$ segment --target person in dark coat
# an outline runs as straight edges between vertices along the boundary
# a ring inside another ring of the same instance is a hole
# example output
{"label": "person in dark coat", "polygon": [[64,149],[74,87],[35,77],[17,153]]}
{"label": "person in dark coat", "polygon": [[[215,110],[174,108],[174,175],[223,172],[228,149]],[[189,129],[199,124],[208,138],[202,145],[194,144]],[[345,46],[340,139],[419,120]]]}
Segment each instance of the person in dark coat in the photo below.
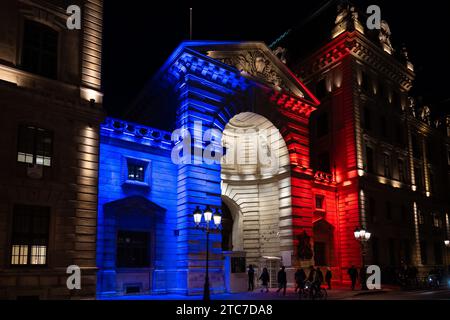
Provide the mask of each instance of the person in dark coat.
{"label": "person in dark coat", "polygon": [[316,282],[319,288],[321,288],[319,287],[323,284],[324,280],[324,277],[322,272],[320,268],[318,267],[316,270]]}
{"label": "person in dark coat", "polygon": [[350,277],[351,281],[351,289],[354,290],[356,285],[356,283],[358,276],[358,272],[354,265],[352,265],[351,268],[348,269],[348,273]]}
{"label": "person in dark coat", "polygon": [[310,269],[307,280],[312,283],[315,281],[316,275],[316,271],[314,267],[312,266],[310,266]]}
{"label": "person in dark coat", "polygon": [[295,276],[296,285],[295,292],[302,292],[305,286],[306,276],[306,274],[302,267],[296,271]]}
{"label": "person in dark coat", "polygon": [[360,270],[360,276],[361,290],[365,290],[369,289],[367,287],[366,280],[367,282],[367,274],[366,267],[364,266],[362,266]]}
{"label": "person in dark coat", "polygon": [[253,268],[253,265],[250,264],[248,270],[248,291],[253,291],[254,289],[254,276],[255,272]]}
{"label": "person in dark coat", "polygon": [[287,282],[287,278],[284,265],[282,266],[277,275],[278,288],[277,293],[280,292],[281,289],[283,289],[283,295],[286,295]]}
{"label": "person in dark coat", "polygon": [[330,268],[328,266],[325,276],[325,282],[326,282],[328,286],[328,290],[331,290],[331,285],[332,273]]}
{"label": "person in dark coat", "polygon": [[266,293],[269,292],[268,285],[270,280],[270,276],[267,268],[264,268],[262,273],[259,278],[259,281],[260,279],[262,283],[262,287],[261,292],[263,292],[265,288],[265,291]]}

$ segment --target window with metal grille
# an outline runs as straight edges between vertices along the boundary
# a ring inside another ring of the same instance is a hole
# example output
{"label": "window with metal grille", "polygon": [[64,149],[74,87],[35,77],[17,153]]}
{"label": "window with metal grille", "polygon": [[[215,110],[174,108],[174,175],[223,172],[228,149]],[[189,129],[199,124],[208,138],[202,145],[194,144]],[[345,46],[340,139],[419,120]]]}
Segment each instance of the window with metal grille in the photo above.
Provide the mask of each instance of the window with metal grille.
{"label": "window with metal grille", "polygon": [[49,232],[50,209],[47,207],[20,205],[15,205],[14,207],[11,243],[11,265],[47,265],[47,255]]}
{"label": "window with metal grille", "polygon": [[22,59],[21,63],[24,70],[33,73],[56,80],[57,76],[58,52],[58,32],[43,24],[29,20],[25,20],[23,36]]}
{"label": "window with metal grille", "polygon": [[52,163],[52,149],[53,135],[51,131],[31,125],[20,125],[18,132],[18,141],[17,162],[26,163],[34,165],[40,165],[50,167]]}

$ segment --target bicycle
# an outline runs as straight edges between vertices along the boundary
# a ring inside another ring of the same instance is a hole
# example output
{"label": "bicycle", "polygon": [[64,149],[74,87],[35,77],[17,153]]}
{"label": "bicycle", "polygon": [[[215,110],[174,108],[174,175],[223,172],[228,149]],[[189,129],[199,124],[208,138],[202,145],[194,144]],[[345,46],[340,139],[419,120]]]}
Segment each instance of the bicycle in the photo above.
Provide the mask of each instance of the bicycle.
{"label": "bicycle", "polygon": [[328,295],[326,290],[325,288],[319,287],[317,291],[317,286],[310,282],[311,281],[306,281],[305,283],[305,287],[299,291],[299,297],[300,299],[321,300],[326,300]]}

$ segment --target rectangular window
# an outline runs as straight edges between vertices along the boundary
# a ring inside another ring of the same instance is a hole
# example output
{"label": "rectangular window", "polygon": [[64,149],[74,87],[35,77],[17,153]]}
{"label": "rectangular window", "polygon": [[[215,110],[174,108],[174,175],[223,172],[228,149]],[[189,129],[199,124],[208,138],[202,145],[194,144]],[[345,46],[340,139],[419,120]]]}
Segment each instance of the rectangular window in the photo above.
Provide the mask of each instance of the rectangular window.
{"label": "rectangular window", "polygon": [[371,118],[371,112],[369,108],[367,107],[365,107],[364,110],[364,128],[369,131],[372,129]]}
{"label": "rectangular window", "polygon": [[369,147],[366,147],[366,166],[367,172],[372,173],[374,173],[374,160],[373,149]]}
{"label": "rectangular window", "polygon": [[423,178],[422,171],[421,167],[415,167],[414,170],[416,186],[417,186],[417,190],[419,190],[419,191],[423,189]]}
{"label": "rectangular window", "polygon": [[401,216],[402,222],[408,222],[408,211],[405,205],[402,205],[401,208]]}
{"label": "rectangular window", "polygon": [[323,152],[325,153],[321,153],[318,157],[318,163],[317,170],[326,173],[331,173],[330,160],[329,153],[327,152]]}
{"label": "rectangular window", "polygon": [[371,83],[371,79],[367,73],[366,72],[362,72],[362,90],[367,93],[369,92]]}
{"label": "rectangular window", "polygon": [[398,159],[398,167],[399,181],[403,183],[407,182],[406,181],[405,170],[405,164],[403,160],[402,159]]}
{"label": "rectangular window", "polygon": [[22,55],[22,68],[26,71],[50,78],[55,79],[57,78],[58,51],[58,32],[43,24],[30,20],[26,20],[24,24]]}
{"label": "rectangular window", "polygon": [[417,208],[418,216],[418,221],[419,225],[424,225],[425,223],[425,219],[424,212],[422,210],[418,209]]}
{"label": "rectangular window", "polygon": [[432,214],[433,220],[433,227],[437,229],[438,229],[442,228],[443,222],[442,224],[442,220],[439,214],[440,213],[434,213]]}
{"label": "rectangular window", "polygon": [[442,245],[440,242],[436,242],[434,245],[434,252],[435,264],[440,265],[444,264],[443,263]]}
{"label": "rectangular window", "polygon": [[130,180],[142,182],[146,181],[145,180],[145,176],[147,165],[148,164],[142,161],[131,159],[127,159],[127,164],[128,172],[127,179]]}
{"label": "rectangular window", "polygon": [[406,238],[403,242],[403,255],[404,261],[406,264],[410,264],[411,262],[411,250],[410,241],[407,239]]}
{"label": "rectangular window", "polygon": [[386,118],[385,116],[381,116],[380,119],[380,127],[381,135],[383,138],[387,138],[388,136],[387,123]]}
{"label": "rectangular window", "polygon": [[387,201],[386,204],[386,216],[387,220],[392,220],[393,216],[392,218],[392,205],[390,201]]}
{"label": "rectangular window", "polygon": [[316,195],[315,198],[315,208],[320,210],[324,210],[325,209],[324,204],[324,196],[322,195]]}
{"label": "rectangular window", "polygon": [[325,98],[328,93],[328,91],[326,87],[326,79],[324,78],[319,81],[318,82],[316,86],[316,97],[319,99]]}
{"label": "rectangular window", "polygon": [[328,115],[327,113],[323,113],[317,117],[317,138],[320,138],[325,136],[328,135],[329,131],[329,126]]}
{"label": "rectangular window", "polygon": [[391,178],[391,170],[390,159],[390,155],[386,154],[384,154],[383,164],[384,168],[384,176],[388,178]]}
{"label": "rectangular window", "polygon": [[18,143],[17,162],[26,163],[34,165],[40,165],[50,167],[52,163],[52,144],[53,140],[51,131],[34,126],[28,125],[20,125],[18,132]]}
{"label": "rectangular window", "polygon": [[142,232],[123,231],[119,231],[117,237],[117,261],[116,265],[120,268],[139,268],[150,267],[149,252],[149,240],[148,233]]}
{"label": "rectangular window", "polygon": [[369,196],[368,205],[368,211],[367,211],[369,215],[369,221],[373,223],[374,222],[376,222],[376,203],[374,198],[370,197]]}
{"label": "rectangular window", "polygon": [[428,261],[428,256],[427,243],[425,241],[421,241],[420,243],[421,257],[421,262],[423,265],[427,265]]}
{"label": "rectangular window", "polygon": [[404,136],[405,136],[403,124],[402,125],[401,121],[398,121],[395,129],[396,135],[396,140],[397,144],[401,145],[402,147],[404,144]]}
{"label": "rectangular window", "polygon": [[47,207],[17,205],[14,207],[13,218],[13,225],[11,241],[11,265],[45,265],[47,260],[47,252],[49,233],[49,229],[50,209]]}
{"label": "rectangular window", "polygon": [[412,137],[413,155],[415,158],[420,159],[422,158],[421,149],[419,142],[419,139],[417,135],[413,134]]}

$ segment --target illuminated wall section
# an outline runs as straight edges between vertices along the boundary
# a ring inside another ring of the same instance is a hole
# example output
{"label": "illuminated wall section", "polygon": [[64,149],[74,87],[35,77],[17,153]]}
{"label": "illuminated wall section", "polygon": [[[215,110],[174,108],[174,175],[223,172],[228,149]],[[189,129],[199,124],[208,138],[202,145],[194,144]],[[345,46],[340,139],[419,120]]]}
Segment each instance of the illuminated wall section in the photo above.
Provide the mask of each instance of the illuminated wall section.
{"label": "illuminated wall section", "polygon": [[[194,122],[201,122],[203,131],[212,128],[222,131],[230,118],[243,106],[238,104],[247,100],[245,90],[249,84],[240,74],[237,70],[199,54],[185,52],[175,61],[170,71],[173,78],[180,80],[175,83],[175,90],[179,98],[179,102],[176,127],[187,129],[191,133],[195,132]],[[201,231],[196,229],[192,214],[196,207],[204,208],[208,205],[221,208],[221,187],[220,164],[206,165],[199,156],[194,156],[193,161],[198,160],[201,164],[190,163],[178,165],[177,198],[177,227],[179,234],[177,241],[177,280],[180,285],[180,293],[196,294],[203,291],[206,257],[206,235]],[[223,263],[221,252],[221,234],[212,234],[210,249],[210,283],[212,292],[224,292]],[[196,144],[192,141],[195,153],[201,153],[206,144]]]}
{"label": "illuminated wall section", "polygon": [[413,205],[414,228],[415,243],[414,250],[415,255],[414,256],[415,261],[414,261],[416,266],[421,266],[422,264],[421,253],[420,238],[420,234],[419,229],[420,231],[419,222],[419,214],[418,210],[419,210],[416,202],[414,202]]}
{"label": "illuminated wall section", "polygon": [[101,62],[102,48],[103,8],[103,0],[86,0],[82,9],[83,22],[82,27],[83,36],[81,52],[81,85],[80,92],[81,98],[90,101],[92,98],[97,103],[102,103],[102,99],[103,95],[100,91],[101,85]]}
{"label": "illuminated wall section", "polygon": [[[179,291],[180,285],[177,281],[177,267],[175,258],[177,254],[176,238],[177,202],[177,183],[178,167],[171,162],[170,153],[172,146],[171,133],[116,119],[108,118],[101,126],[100,163],[98,197],[98,216],[97,261],[98,271],[97,294],[122,294],[128,284],[142,284],[141,290],[153,293],[166,293]],[[137,269],[128,274],[117,270],[117,260],[116,239],[118,230],[145,232],[151,233],[150,250],[151,268],[140,273]],[[145,179],[141,182],[128,180],[128,161],[138,161],[145,164]]]}

